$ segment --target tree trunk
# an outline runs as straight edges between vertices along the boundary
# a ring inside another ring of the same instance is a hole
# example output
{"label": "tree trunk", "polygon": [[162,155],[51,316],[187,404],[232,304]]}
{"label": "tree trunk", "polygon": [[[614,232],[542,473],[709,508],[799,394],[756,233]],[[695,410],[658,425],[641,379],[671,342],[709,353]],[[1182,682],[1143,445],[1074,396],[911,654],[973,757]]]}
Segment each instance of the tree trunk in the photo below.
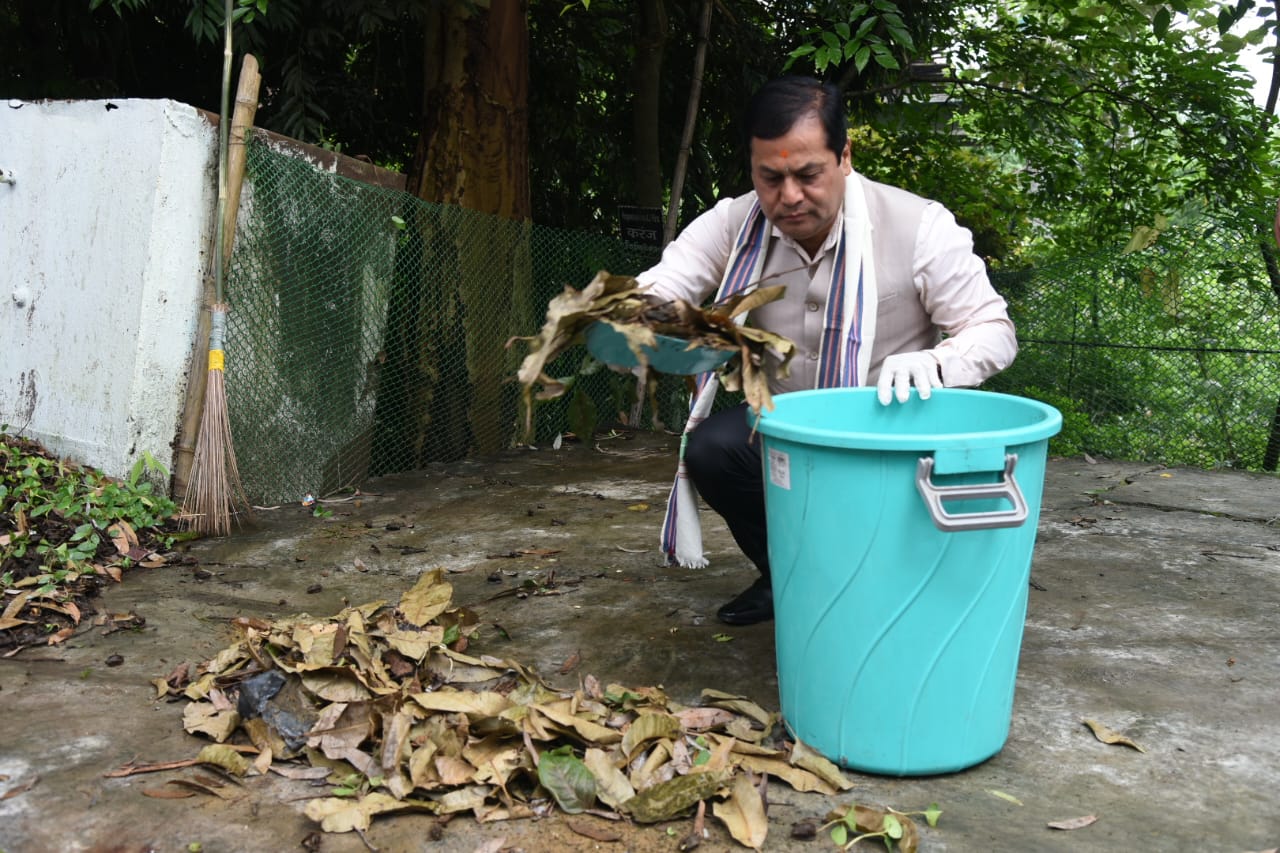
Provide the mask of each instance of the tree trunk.
{"label": "tree trunk", "polygon": [[684,127],[672,182],[669,207],[664,230],[664,246],[674,239],[678,226],[680,201],[699,108],[703,73],[709,41],[709,33],[714,0],[704,0],[699,25],[698,41]]}
{"label": "tree trunk", "polygon": [[[1275,115],[1277,106],[1277,99],[1280,95],[1280,61],[1274,55],[1271,60],[1272,71],[1268,89],[1268,93],[1264,109],[1268,115]],[[1280,50],[1280,27],[1276,27],[1275,31],[1276,49]],[[1280,10],[1275,12],[1280,15]]]}
{"label": "tree trunk", "polygon": [[400,385],[395,394],[407,409],[392,432],[412,450],[415,463],[499,450],[511,444],[516,420],[516,389],[512,379],[521,354],[504,348],[509,337],[531,331],[530,198],[528,152],[528,34],[526,0],[492,0],[486,5],[450,0],[433,6],[424,33],[424,96],[421,130],[406,181],[408,190],[424,200],[446,206],[438,214],[414,217],[417,250],[409,276],[398,276],[397,287],[412,289],[393,302],[405,314],[389,318],[399,331],[387,358],[399,366]]}
{"label": "tree trunk", "polygon": [[660,102],[663,53],[669,30],[664,0],[642,0],[639,4],[639,26],[636,38],[636,54],[633,69],[633,134],[635,165],[635,204],[647,207],[662,207],[664,190],[660,157]]}

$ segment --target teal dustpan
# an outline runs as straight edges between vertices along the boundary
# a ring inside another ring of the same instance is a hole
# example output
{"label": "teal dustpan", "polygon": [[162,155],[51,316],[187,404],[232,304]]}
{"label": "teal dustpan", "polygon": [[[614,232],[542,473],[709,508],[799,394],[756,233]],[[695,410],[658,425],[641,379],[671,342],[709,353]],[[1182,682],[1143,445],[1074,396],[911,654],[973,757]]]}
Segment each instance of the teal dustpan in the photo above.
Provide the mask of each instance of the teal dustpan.
{"label": "teal dustpan", "polygon": [[[697,374],[716,369],[729,360],[734,354],[733,350],[699,347],[689,349],[689,341],[665,335],[656,335],[657,347],[646,346],[642,348],[652,368],[662,373],[681,375]],[[627,338],[607,322],[597,321],[586,329],[585,338],[587,349],[595,358],[611,366],[629,368],[639,366],[639,361],[628,345]]]}

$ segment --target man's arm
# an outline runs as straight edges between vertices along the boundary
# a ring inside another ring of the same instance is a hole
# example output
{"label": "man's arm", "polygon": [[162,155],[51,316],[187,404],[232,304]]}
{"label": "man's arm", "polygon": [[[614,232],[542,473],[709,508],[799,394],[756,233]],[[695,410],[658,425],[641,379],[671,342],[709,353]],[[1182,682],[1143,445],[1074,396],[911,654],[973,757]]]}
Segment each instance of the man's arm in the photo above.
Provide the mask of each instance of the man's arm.
{"label": "man's arm", "polygon": [[954,217],[944,206],[934,203],[925,210],[917,236],[913,269],[913,277],[927,312],[946,337],[940,344],[928,352],[940,363],[943,384],[947,386],[975,386],[1011,364],[1017,352],[1015,330],[1007,312],[1007,303],[991,286],[985,263],[974,253],[971,233],[956,222]]}
{"label": "man's arm", "polygon": [[731,227],[729,207],[733,199],[724,199],[690,223],[673,242],[665,248],[659,263],[635,276],[641,283],[649,287],[650,294],[665,301],[678,298],[696,306],[701,304],[716,291],[722,280],[736,235]]}

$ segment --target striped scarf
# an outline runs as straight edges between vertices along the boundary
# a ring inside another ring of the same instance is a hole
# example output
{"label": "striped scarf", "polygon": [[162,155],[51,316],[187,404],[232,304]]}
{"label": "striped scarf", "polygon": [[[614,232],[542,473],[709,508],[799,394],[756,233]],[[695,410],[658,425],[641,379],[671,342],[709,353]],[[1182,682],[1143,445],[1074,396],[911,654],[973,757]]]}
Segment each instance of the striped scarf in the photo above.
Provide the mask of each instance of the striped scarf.
{"label": "striped scarf", "polygon": [[[864,304],[876,305],[874,268],[870,244],[871,231],[860,177],[855,173],[847,177],[844,207],[844,226],[836,248],[820,350],[816,386],[822,388],[865,384],[875,324],[875,310],[863,311]],[[684,454],[689,434],[709,415],[719,383],[716,373],[710,372],[698,376],[689,416],[682,435],[676,476],[668,501],[661,534],[661,547],[668,565],[673,561],[686,568],[701,568],[709,563],[703,554],[696,493],[685,469]],[[743,291],[759,279],[771,227],[756,200],[741,227],[721,285],[716,294],[716,302]]]}

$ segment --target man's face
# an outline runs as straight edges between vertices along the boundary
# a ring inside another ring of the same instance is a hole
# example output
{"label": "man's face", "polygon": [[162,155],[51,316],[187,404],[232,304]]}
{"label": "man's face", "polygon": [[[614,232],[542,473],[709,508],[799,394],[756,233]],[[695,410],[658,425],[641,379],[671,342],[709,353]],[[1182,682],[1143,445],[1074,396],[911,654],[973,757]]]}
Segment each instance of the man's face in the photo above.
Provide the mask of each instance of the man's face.
{"label": "man's face", "polygon": [[839,158],[826,146],[826,135],[818,116],[811,114],[802,118],[783,136],[773,140],[751,139],[751,176],[763,211],[772,224],[811,253],[815,252],[826,238],[843,203],[845,178],[851,171],[849,148],[847,142]]}

